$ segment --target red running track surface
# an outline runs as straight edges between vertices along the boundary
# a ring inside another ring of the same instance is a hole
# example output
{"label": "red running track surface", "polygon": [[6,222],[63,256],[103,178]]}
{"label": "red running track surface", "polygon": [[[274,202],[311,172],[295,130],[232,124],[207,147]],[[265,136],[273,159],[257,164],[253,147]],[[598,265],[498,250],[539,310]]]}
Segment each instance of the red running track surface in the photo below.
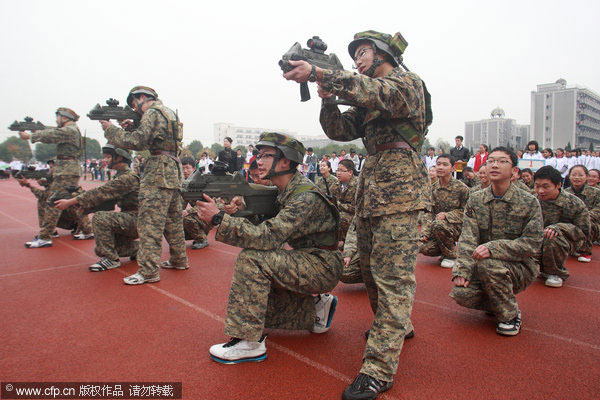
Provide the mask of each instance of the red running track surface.
{"label": "red running track surface", "polygon": [[[359,371],[365,341],[363,334],[373,320],[363,286],[340,284],[333,292],[340,300],[330,331],[320,336],[306,332],[270,331],[267,341],[268,359],[261,363],[222,365],[209,360],[208,347],[224,341],[223,323],[233,265],[239,249],[215,242],[213,232],[209,238],[210,246],[202,250],[188,250],[191,267],[188,271],[161,270],[161,282],[132,287],[123,284],[122,278],[137,271],[137,263],[126,261],[121,268],[101,273],[89,273],[86,267],[97,260],[93,252],[94,241],[74,241],[65,230],[51,248],[27,249],[22,245],[38,233],[35,197],[12,179],[0,182],[0,297],[1,328],[0,341],[0,382],[21,381],[182,381],[184,399],[337,399]],[[561,289],[546,288],[540,279],[517,297],[523,314],[523,330],[516,338],[496,335],[494,318],[458,306],[448,297],[451,271],[440,268],[433,258],[419,256],[416,273],[418,285],[412,317],[417,336],[405,343],[394,385],[381,399],[461,399],[482,398],[505,399],[600,399],[600,251],[596,246],[591,264],[583,264],[570,257],[567,266],[572,275]],[[162,259],[169,258],[165,242]]]}

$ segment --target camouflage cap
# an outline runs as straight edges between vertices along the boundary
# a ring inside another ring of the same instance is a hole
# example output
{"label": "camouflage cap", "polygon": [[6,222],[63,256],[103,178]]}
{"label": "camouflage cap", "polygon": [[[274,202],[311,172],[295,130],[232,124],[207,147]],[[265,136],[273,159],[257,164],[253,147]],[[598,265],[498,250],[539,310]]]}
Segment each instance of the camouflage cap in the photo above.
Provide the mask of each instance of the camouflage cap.
{"label": "camouflage cap", "polygon": [[276,148],[282,151],[284,157],[290,160],[302,164],[305,152],[305,147],[301,142],[293,138],[283,134],[272,132],[266,132],[260,135],[259,141],[255,147],[259,149],[263,146],[268,146]]}
{"label": "camouflage cap", "polygon": [[406,49],[408,43],[399,32],[396,33],[392,36],[388,34],[370,30],[361,32],[354,35],[354,40],[349,44],[348,49],[351,58],[354,59],[356,50],[360,43],[367,41],[373,43],[379,50],[388,54],[391,58],[392,64],[396,67],[402,59],[402,55]]}
{"label": "camouflage cap", "polygon": [[70,119],[74,121],[78,121],[79,117],[80,116],[71,109],[64,107],[60,107],[56,110],[56,114]]}
{"label": "camouflage cap", "polygon": [[131,152],[125,149],[119,148],[111,144],[107,144],[102,147],[102,153],[105,154],[111,154],[111,155],[115,154],[121,156],[126,159],[130,161],[132,160]]}
{"label": "camouflage cap", "polygon": [[145,86],[134,86],[130,91],[127,98],[127,104],[131,107],[132,107],[131,103],[133,99],[133,96],[139,94],[144,94],[150,96],[151,96],[155,99],[158,99],[158,95],[155,90],[149,87]]}

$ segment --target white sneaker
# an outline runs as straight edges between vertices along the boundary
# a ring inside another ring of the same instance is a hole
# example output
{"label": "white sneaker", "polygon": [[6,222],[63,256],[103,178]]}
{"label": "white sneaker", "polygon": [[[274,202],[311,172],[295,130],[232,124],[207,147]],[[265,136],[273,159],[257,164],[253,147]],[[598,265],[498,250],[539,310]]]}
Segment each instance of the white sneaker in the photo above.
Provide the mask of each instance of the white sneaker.
{"label": "white sneaker", "polygon": [[591,255],[583,255],[583,254],[578,257],[578,261],[581,262],[587,263],[591,262]]}
{"label": "white sneaker", "polygon": [[453,268],[455,261],[454,259],[446,259],[446,258],[441,261],[440,267],[445,268]]}
{"label": "white sneaker", "polygon": [[48,241],[37,238],[33,241],[25,243],[25,247],[28,248],[37,248],[48,247],[52,246],[52,240]]}
{"label": "white sneaker", "polygon": [[330,327],[333,316],[335,312],[338,300],[337,297],[329,294],[320,294],[315,297],[315,305],[316,313],[315,322],[310,330],[311,332],[316,333],[324,333],[328,331]]}
{"label": "white sneaker", "polygon": [[95,238],[93,233],[87,234],[81,233],[79,234],[73,235],[73,239],[76,240],[87,240]]}
{"label": "white sneaker", "polygon": [[119,260],[114,261],[107,258],[102,258],[102,259],[97,262],[98,263],[92,264],[89,268],[88,266],[89,271],[94,272],[98,272],[105,271],[111,269],[117,268],[121,265],[119,261]]}
{"label": "white sneaker", "polygon": [[138,285],[146,283],[152,283],[160,281],[160,277],[158,276],[151,278],[146,278],[138,272],[138,273],[134,274],[123,279],[125,284],[130,285]]}
{"label": "white sneaker", "polygon": [[556,275],[549,275],[545,282],[546,286],[558,288],[562,287],[563,283],[563,279],[560,277]]}
{"label": "white sneaker", "polygon": [[228,342],[211,346],[209,350],[210,356],[214,361],[224,364],[234,364],[246,362],[260,362],[265,360],[267,356],[265,343],[266,335],[264,334],[258,342],[242,340],[244,339],[233,338]]}

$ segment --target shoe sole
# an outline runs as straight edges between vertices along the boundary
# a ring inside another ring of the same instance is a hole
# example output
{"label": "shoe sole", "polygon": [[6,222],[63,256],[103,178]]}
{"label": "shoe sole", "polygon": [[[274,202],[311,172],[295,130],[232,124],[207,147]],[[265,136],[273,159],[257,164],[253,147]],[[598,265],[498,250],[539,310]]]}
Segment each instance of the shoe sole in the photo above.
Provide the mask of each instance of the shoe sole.
{"label": "shoe sole", "polygon": [[580,258],[582,257],[578,258],[578,262],[588,263],[591,262],[591,259],[585,258]]}
{"label": "shoe sole", "polygon": [[26,244],[25,243],[25,247],[28,248],[39,248],[50,247],[53,245],[51,244],[47,244],[40,246],[31,247],[30,245]]}
{"label": "shoe sole", "polygon": [[161,264],[161,268],[166,269],[184,270],[189,269],[189,265],[184,267],[175,266],[171,265],[165,266]]}
{"label": "shoe sole", "polygon": [[545,284],[547,287],[558,288],[562,287],[563,285],[562,283],[558,284],[549,283],[545,282]]}
{"label": "shoe sole", "polygon": [[127,285],[139,285],[147,283],[154,283],[160,281],[160,277],[155,278],[145,279],[144,278],[144,282],[130,283],[124,280],[124,283]]}
{"label": "shoe sole", "polygon": [[90,237],[84,238],[79,238],[73,237],[74,240],[90,240],[94,239],[94,236]]}
{"label": "shoe sole", "polygon": [[91,267],[93,266],[88,267],[88,270],[91,272],[101,272],[113,269],[120,267],[120,263],[119,265],[110,267]]}
{"label": "shoe sole", "polygon": [[264,361],[267,357],[267,353],[263,353],[265,354],[255,357],[253,357],[235,360],[228,360],[222,359],[211,354],[210,353],[210,357],[212,360],[222,364],[228,365],[237,364],[248,362],[260,362]]}

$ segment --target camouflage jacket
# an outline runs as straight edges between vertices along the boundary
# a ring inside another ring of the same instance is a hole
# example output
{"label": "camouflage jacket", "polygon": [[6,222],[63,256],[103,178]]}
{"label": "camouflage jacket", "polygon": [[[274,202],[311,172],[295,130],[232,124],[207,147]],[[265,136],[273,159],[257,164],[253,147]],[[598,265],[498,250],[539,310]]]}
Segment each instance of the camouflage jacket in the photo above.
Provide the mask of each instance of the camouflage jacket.
{"label": "camouflage jacket", "polygon": [[[81,176],[81,168],[79,159],[82,157],[82,137],[79,128],[74,122],[61,128],[50,128],[42,130],[36,133],[31,133],[31,142],[53,143],[57,144],[57,159],[55,162],[53,176]],[[60,157],[68,157],[73,159],[61,160]]]}
{"label": "camouflage jacket", "polygon": [[339,181],[334,175],[330,173],[327,178],[321,177],[316,177],[316,185],[321,189],[323,193],[330,197],[335,204],[338,196],[339,186]]}
{"label": "camouflage jacket", "polygon": [[422,221],[422,229],[421,234],[424,236],[430,236],[431,223],[435,218],[438,213],[442,212],[446,213],[446,219],[449,223],[456,224],[462,224],[463,214],[469,195],[469,188],[461,182],[451,177],[447,187],[441,187],[439,180],[435,182],[432,188],[432,200],[433,204],[431,213],[424,213]]}
{"label": "camouflage jacket", "polygon": [[354,217],[351,222],[347,232],[346,237],[344,241],[343,256],[344,258],[348,257],[352,258],[358,251],[357,241],[356,222],[356,217]]}
{"label": "camouflage jacket", "polygon": [[[280,193],[277,200],[280,206],[280,210],[277,215],[256,225],[244,218],[225,215],[216,233],[215,239],[224,243],[248,249],[265,250],[279,249],[287,242],[293,249],[308,249],[325,245],[317,243],[320,234],[328,234],[334,239],[331,245],[335,243],[335,233],[339,228],[339,217],[333,205],[329,203],[311,181],[300,173],[296,172],[284,191]],[[308,185],[312,186],[314,190],[295,193],[299,188]]]}
{"label": "camouflage jacket", "polygon": [[392,142],[404,142],[403,130],[413,130],[424,136],[427,128],[424,88],[421,79],[413,72],[404,72],[397,68],[387,76],[380,78],[373,78],[345,71],[324,71],[322,82],[323,88],[356,105],[341,113],[338,107],[323,103],[320,116],[320,123],[327,136],[333,140],[346,141],[362,138],[365,145],[371,154],[364,163],[359,178],[356,207],[357,215],[362,218],[426,209],[430,208],[430,198],[427,191],[429,176],[418,153],[409,149],[390,149],[374,153],[375,146]]}
{"label": "camouflage jacket", "polygon": [[571,242],[576,242],[586,239],[590,234],[590,215],[585,203],[574,195],[569,193],[562,189],[555,200],[539,200],[542,211],[544,228],[549,227],[562,231]]}
{"label": "camouflage jacket", "polygon": [[526,192],[534,195],[535,197],[535,190],[527,186],[521,179],[517,179],[513,184],[515,184],[517,188],[518,188]]}
{"label": "camouflage jacket", "polygon": [[464,178],[460,181],[463,183],[469,188],[471,188],[478,184],[479,183],[479,179],[475,177],[475,178],[470,179],[466,178],[462,177]]}
{"label": "camouflage jacket", "polygon": [[600,221],[600,190],[589,186],[585,183],[581,190],[578,192],[575,191],[572,186],[564,190],[574,195],[580,199],[584,202],[590,214],[590,219],[596,223],[596,221]]}
{"label": "camouflage jacket", "polygon": [[465,208],[461,235],[458,242],[457,260],[452,273],[453,277],[459,276],[471,281],[474,267],[477,261],[472,256],[475,249],[480,245],[484,244],[489,250],[491,254],[490,258],[512,262],[522,262],[529,273],[527,275],[532,279],[539,273],[539,266],[537,256],[543,240],[542,214],[539,203],[533,195],[518,189],[513,183],[501,199],[494,198],[491,186],[472,194],[469,199]]}
{"label": "camouflage jacket", "polygon": [[85,209],[90,209],[106,201],[115,200],[121,211],[134,214],[138,214],[138,197],[140,185],[138,176],[134,175],[127,165],[118,170],[114,178],[103,185],[87,191],[77,196],[77,199],[81,207]]}
{"label": "camouflage jacket", "polygon": [[[477,183],[469,189],[471,194],[475,192],[483,189],[486,189],[482,187],[482,184],[480,180],[478,183]],[[488,186],[486,186],[486,188],[490,186],[492,184],[488,184]]]}
{"label": "camouflage jacket", "polygon": [[[109,143],[121,148],[140,151],[145,150],[155,151],[159,150],[177,153],[180,142],[176,141],[169,132],[169,122],[156,107],[160,107],[167,112],[170,117],[175,121],[175,112],[163,106],[161,100],[157,100],[143,115],[138,128],[132,132],[127,132],[114,125],[108,127],[105,132],[105,136]],[[166,155],[151,155],[143,165],[144,171],[141,180],[141,185],[145,187],[154,187],[172,189],[179,189],[183,180],[181,163]]]}
{"label": "camouflage jacket", "polygon": [[46,201],[48,196],[48,192],[47,188],[43,189],[34,186],[30,186],[29,189],[36,198],[41,202],[42,202]]}
{"label": "camouflage jacket", "polygon": [[353,218],[355,214],[355,209],[356,193],[358,185],[359,177],[353,176],[346,186],[344,190],[342,190],[342,184],[338,180],[338,188],[336,189],[337,195],[337,206],[340,213],[341,219],[345,221],[349,224]]}

